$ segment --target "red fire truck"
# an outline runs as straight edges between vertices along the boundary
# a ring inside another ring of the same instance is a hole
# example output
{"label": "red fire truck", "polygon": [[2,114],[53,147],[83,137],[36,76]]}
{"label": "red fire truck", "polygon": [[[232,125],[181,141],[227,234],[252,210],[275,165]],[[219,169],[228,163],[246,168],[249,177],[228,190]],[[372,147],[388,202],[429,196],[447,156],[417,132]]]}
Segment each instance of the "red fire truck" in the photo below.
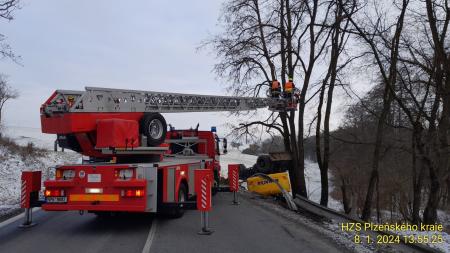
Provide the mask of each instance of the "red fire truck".
{"label": "red fire truck", "polygon": [[251,110],[268,106],[268,100],[263,98],[251,98],[168,93],[86,87],[85,91],[56,90],[41,108],[41,124],[43,133],[56,134],[59,146],[78,152],[88,158],[80,164],[56,166],[53,179],[45,180],[45,201],[41,208],[48,211],[58,211],[75,210],[92,212],[101,215],[113,212],[166,212],[176,217],[182,216],[184,209],[189,208],[189,199],[196,195],[194,169],[204,169],[212,172],[215,180],[214,187],[218,186],[220,171],[218,138],[214,131],[199,131],[198,126],[194,129],[178,130],[171,126],[168,132],[163,113]]}

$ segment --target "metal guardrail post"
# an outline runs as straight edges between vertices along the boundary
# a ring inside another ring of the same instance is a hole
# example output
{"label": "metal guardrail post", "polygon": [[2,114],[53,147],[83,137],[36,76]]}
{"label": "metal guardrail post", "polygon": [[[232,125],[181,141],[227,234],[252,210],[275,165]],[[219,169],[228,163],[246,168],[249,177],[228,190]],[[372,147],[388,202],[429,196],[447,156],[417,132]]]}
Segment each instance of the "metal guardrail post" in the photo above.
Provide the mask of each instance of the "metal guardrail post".
{"label": "metal guardrail post", "polygon": [[25,210],[24,223],[18,226],[21,228],[27,228],[35,226],[37,224],[32,222],[32,208],[25,208]]}

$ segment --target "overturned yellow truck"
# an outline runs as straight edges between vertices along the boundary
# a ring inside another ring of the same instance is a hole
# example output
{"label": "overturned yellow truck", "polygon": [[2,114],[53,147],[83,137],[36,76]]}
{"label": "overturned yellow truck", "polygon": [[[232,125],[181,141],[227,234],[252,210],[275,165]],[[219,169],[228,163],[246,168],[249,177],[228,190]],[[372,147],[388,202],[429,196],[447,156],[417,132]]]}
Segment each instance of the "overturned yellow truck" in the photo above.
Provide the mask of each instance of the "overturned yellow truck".
{"label": "overturned yellow truck", "polygon": [[274,152],[269,154],[259,155],[256,163],[253,167],[240,171],[241,179],[246,180],[248,191],[257,193],[266,196],[282,195],[282,188],[287,192],[291,192],[291,185],[288,171],[291,161],[291,157],[289,153],[281,152]]}

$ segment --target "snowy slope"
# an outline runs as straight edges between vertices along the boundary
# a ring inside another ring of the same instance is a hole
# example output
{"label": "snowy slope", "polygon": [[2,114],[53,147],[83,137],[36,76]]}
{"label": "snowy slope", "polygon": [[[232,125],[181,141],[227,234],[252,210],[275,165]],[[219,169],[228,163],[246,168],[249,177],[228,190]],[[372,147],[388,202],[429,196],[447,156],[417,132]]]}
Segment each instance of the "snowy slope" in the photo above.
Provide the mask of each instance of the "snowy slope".
{"label": "snowy slope", "polygon": [[20,145],[26,145],[30,142],[41,148],[49,150],[41,155],[27,155],[25,158],[18,154],[14,154],[4,147],[0,147],[0,215],[14,209],[19,207],[20,189],[20,182],[21,172],[25,170],[41,170],[43,173],[43,178],[45,178],[47,173],[47,168],[60,164],[64,164],[75,163],[79,161],[80,155],[74,152],[52,152],[55,136],[42,134],[38,128],[18,127],[4,127],[2,133],[13,140]]}
{"label": "snowy slope", "polygon": [[75,153],[49,152],[41,156],[24,158],[17,154],[12,154],[3,147],[0,147],[0,157],[4,159],[0,159],[0,214],[7,211],[7,210],[19,207],[20,189],[20,182],[21,172],[25,170],[30,171],[39,170],[43,171],[43,177],[45,178],[47,174],[47,168],[60,164],[76,163],[79,159],[79,155]]}

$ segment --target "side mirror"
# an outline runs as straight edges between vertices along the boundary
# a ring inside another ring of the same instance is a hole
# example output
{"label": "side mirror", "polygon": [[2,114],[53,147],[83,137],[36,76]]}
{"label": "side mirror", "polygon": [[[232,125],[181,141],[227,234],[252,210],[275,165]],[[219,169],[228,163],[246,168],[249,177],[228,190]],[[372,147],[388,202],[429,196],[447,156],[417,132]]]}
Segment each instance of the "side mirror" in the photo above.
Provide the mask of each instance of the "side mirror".
{"label": "side mirror", "polygon": [[223,153],[226,154],[227,152],[227,139],[225,138],[223,138]]}

